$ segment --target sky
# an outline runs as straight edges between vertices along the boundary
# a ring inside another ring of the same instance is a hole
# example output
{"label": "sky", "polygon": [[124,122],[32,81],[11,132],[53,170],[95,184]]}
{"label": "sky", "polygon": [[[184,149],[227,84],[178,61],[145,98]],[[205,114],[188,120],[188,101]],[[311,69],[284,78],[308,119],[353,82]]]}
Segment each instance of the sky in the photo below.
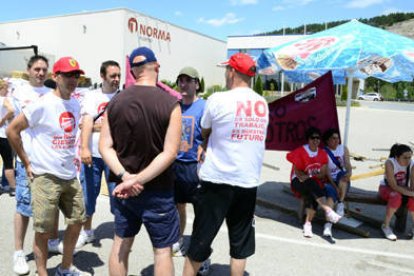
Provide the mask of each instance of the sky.
{"label": "sky", "polygon": [[369,18],[394,12],[414,12],[414,0],[278,0],[208,0],[204,1],[192,0],[155,0],[151,1],[131,0],[63,0],[56,1],[44,0],[33,1],[27,0],[25,1],[5,1],[0,10],[0,22],[6,22],[19,20],[45,17],[75,13],[97,11],[116,8],[128,8],[133,10],[218,39],[226,41],[228,36],[247,35],[268,32],[285,27],[296,27],[303,24],[318,23],[357,18]]}

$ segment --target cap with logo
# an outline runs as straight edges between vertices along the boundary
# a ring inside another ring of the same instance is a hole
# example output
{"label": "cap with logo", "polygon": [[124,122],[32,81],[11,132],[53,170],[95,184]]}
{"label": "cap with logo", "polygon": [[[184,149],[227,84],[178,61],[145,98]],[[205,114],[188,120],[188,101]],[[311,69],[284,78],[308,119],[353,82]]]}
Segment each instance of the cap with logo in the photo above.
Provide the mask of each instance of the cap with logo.
{"label": "cap with logo", "polygon": [[255,76],[256,72],[256,66],[255,62],[249,55],[242,53],[237,53],[233,55],[232,55],[228,61],[223,62],[218,65],[223,66],[229,66],[233,68],[237,71],[241,73],[251,77]]}
{"label": "cap with logo", "polygon": [[148,63],[153,62],[157,62],[157,60],[154,53],[150,48],[144,47],[140,47],[133,50],[129,58],[129,60],[131,68],[141,66]]}
{"label": "cap with logo", "polygon": [[63,57],[54,63],[53,69],[53,73],[61,73],[78,72],[82,74],[85,74],[83,70],[81,69],[80,68],[79,63],[72,57]]}

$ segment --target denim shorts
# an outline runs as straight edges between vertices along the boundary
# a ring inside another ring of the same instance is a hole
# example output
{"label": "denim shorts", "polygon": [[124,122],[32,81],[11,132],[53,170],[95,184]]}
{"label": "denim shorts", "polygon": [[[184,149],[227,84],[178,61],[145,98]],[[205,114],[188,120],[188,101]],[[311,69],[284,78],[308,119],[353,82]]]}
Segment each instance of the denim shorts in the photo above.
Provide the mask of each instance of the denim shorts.
{"label": "denim shorts", "polygon": [[178,212],[176,208],[172,191],[144,191],[136,197],[123,200],[115,197],[114,204],[115,226],[115,231],[116,235],[122,238],[127,238],[134,237],[140,230],[142,224],[144,224],[148,233],[154,248],[163,248],[170,247],[179,240],[180,233]]}
{"label": "denim shorts", "polygon": [[16,160],[16,192],[15,196],[16,202],[16,212],[24,216],[28,217],[32,217],[31,196],[29,182],[24,165],[20,162]]}
{"label": "denim shorts", "polygon": [[89,217],[95,213],[96,201],[100,193],[102,177],[102,174],[105,173],[105,177],[108,188],[109,195],[110,199],[110,209],[113,214],[113,198],[112,193],[115,187],[115,183],[108,180],[110,170],[108,166],[104,162],[102,158],[92,157],[92,165],[90,168],[82,163],[80,177],[80,181],[82,186],[84,197],[86,211],[86,215]]}

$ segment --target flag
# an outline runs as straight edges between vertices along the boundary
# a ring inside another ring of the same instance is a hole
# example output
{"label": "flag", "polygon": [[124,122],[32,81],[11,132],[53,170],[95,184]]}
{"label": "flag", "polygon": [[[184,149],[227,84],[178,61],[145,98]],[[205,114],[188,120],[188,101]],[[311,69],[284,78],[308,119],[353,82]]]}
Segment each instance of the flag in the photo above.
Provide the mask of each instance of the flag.
{"label": "flag", "polygon": [[[135,80],[131,73],[131,70],[129,61],[129,57],[127,54],[126,58],[126,62],[125,69],[126,67],[125,78],[125,89],[127,88],[135,83]],[[163,90],[164,91],[168,93],[172,96],[173,96],[179,100],[183,99],[182,98],[181,94],[175,90],[171,88],[165,84],[159,81],[157,82],[157,86]]]}
{"label": "flag", "polygon": [[129,57],[127,54],[126,59],[125,66],[126,70],[125,75],[125,85],[124,83],[125,89],[134,84],[135,82],[135,80],[131,73],[131,70],[129,61]]}
{"label": "flag", "polygon": [[266,141],[266,149],[271,150],[285,150],[290,151],[306,143],[305,134],[306,130],[311,126],[319,128],[322,133],[330,128],[335,128],[339,130],[339,126],[332,75],[330,71],[303,88],[292,93],[269,104],[269,122]]}

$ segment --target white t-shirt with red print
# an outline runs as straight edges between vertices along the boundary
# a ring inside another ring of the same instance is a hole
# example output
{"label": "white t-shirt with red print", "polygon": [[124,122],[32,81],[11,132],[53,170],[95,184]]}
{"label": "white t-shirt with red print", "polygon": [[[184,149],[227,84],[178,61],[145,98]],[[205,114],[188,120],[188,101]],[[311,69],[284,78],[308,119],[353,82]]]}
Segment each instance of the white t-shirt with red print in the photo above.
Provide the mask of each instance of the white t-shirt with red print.
{"label": "white t-shirt with red print", "polygon": [[268,105],[265,99],[249,88],[238,88],[225,92],[215,93],[208,98],[201,121],[201,127],[205,129],[212,129],[208,142],[205,161],[201,166],[199,174],[200,179],[215,183],[222,183],[245,188],[257,187],[259,183],[261,170],[265,148],[265,143],[267,128],[269,120],[269,114]]}
{"label": "white t-shirt with red print", "polygon": [[[81,114],[83,115],[87,114],[94,117],[104,109],[112,98],[116,95],[116,92],[109,94],[103,93],[101,89],[97,89],[86,93],[84,98],[82,102],[82,109]],[[89,146],[93,157],[102,158],[100,154],[98,149],[100,132],[93,132],[91,139],[89,142]],[[95,123],[102,123],[103,118],[104,114],[99,118],[97,119]]]}
{"label": "white t-shirt with red print", "polygon": [[[16,87],[12,92],[12,96],[17,103],[18,107],[18,113],[20,113],[23,109],[32,104],[37,102],[42,96],[52,91],[53,90],[44,86],[40,87],[36,87],[32,86],[28,83],[26,83]],[[21,134],[24,149],[30,160],[31,150],[31,137],[24,130]],[[17,159],[20,161],[20,158]]]}
{"label": "white t-shirt with red print", "polygon": [[22,110],[29,124],[27,131],[31,138],[32,144],[32,151],[30,157],[31,164],[34,174],[41,174],[48,173],[67,180],[76,177],[75,156],[75,142],[80,116],[80,105],[73,97],[68,100],[61,99],[52,92],[43,96],[42,100],[28,106]]}

